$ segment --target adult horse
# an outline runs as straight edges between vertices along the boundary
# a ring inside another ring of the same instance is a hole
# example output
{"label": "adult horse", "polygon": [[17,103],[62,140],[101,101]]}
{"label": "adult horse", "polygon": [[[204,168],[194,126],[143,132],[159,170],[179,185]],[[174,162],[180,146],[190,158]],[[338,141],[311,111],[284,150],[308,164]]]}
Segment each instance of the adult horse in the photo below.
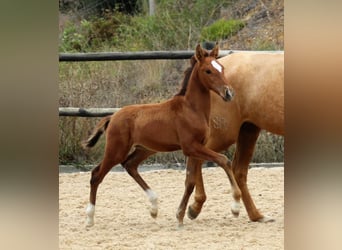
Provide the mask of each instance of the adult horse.
{"label": "adult horse", "polygon": [[[251,221],[267,222],[273,219],[260,213],[256,207],[250,194],[247,185],[247,176],[249,163],[252,157],[257,139],[262,129],[280,135],[284,135],[284,53],[237,52],[223,57],[218,60],[225,68],[225,77],[232,86],[235,91],[235,99],[228,103],[220,102],[216,96],[211,95],[211,103],[210,136],[206,146],[217,152],[219,152],[229,148],[232,144],[236,143],[236,149],[232,165],[234,174],[241,191],[242,199],[249,217]],[[179,224],[182,224],[186,208],[189,198],[195,186],[194,203],[188,207],[188,217],[192,219],[196,218],[199,214],[206,199],[206,195],[204,189],[201,170],[202,160],[189,157],[187,161],[187,173],[185,183],[185,191],[177,213]],[[239,209],[235,206],[239,203],[234,202],[232,211],[235,216],[239,216]]]}
{"label": "adult horse", "polygon": [[112,116],[106,117],[101,120],[85,144],[87,148],[95,145],[102,133],[106,132],[106,142],[104,158],[100,164],[92,170],[90,184],[90,201],[87,207],[87,226],[93,226],[97,190],[100,183],[112,167],[120,163],[147,194],[152,205],[150,212],[153,218],[157,216],[157,197],[140,175],[137,170],[139,163],[156,152],[166,152],[182,149],[184,154],[197,159],[214,161],[224,169],[229,178],[233,192],[233,196],[237,203],[237,208],[241,193],[233,174],[232,168],[226,156],[215,152],[205,147],[209,134],[209,123],[211,100],[210,90],[220,97],[221,101],[230,101],[233,96],[232,91],[224,75],[224,67],[216,60],[219,50],[217,45],[210,53],[198,45],[196,49],[194,66],[186,79],[188,83],[186,91],[177,95],[163,103],[126,106]]}

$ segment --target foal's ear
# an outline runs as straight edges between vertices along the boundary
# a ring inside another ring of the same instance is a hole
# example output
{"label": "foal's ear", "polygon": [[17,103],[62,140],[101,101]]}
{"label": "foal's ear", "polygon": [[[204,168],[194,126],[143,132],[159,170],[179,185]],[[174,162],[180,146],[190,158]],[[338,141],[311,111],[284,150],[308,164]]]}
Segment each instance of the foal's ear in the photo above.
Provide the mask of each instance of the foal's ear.
{"label": "foal's ear", "polygon": [[196,60],[199,61],[204,57],[204,50],[202,49],[200,44],[199,43],[196,47],[196,51],[195,56]]}
{"label": "foal's ear", "polygon": [[211,52],[210,51],[210,56],[215,57],[213,58],[218,58],[219,53],[219,49],[218,42],[216,42],[215,46]]}

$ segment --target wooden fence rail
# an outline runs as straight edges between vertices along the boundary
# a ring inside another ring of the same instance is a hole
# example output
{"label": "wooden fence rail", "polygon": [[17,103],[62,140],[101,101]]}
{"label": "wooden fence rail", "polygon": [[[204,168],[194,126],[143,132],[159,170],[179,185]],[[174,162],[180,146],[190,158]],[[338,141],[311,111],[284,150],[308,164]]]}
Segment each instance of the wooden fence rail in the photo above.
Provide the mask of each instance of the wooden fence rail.
{"label": "wooden fence rail", "polygon": [[[189,59],[194,53],[194,51],[189,50],[185,51],[153,51],[131,52],[110,52],[88,53],[59,53],[59,61],[62,62],[92,61],[104,61],[127,60],[150,60],[171,59],[169,60],[176,59]],[[236,50],[220,50],[219,57],[220,57],[237,52],[243,52]],[[283,51],[254,51],[252,52],[269,53],[278,53]]]}
{"label": "wooden fence rail", "polygon": [[59,107],[59,116],[68,116],[87,117],[102,117],[113,114],[114,113],[121,109],[119,108],[86,108],[68,107]]}

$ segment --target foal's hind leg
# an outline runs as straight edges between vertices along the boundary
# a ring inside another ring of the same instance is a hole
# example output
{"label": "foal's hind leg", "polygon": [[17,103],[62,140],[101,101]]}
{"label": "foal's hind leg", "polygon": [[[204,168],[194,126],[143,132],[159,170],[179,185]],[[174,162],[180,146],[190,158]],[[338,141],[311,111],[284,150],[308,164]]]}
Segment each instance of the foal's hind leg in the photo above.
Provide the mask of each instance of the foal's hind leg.
{"label": "foal's hind leg", "polygon": [[[97,167],[93,169],[91,173],[90,188],[90,196],[89,203],[86,210],[87,216],[87,226],[89,227],[94,225],[94,218],[96,199],[97,190],[99,185],[110,170],[113,166],[118,164],[126,158],[130,148],[130,145],[126,143],[126,144],[121,141],[112,140],[107,138],[106,150],[105,155],[103,160]],[[116,149],[118,150],[113,150]]]}
{"label": "foal's hind leg", "polygon": [[236,148],[235,155],[233,161],[233,169],[235,177],[241,190],[242,198],[249,217],[251,221],[255,221],[264,222],[274,221],[273,219],[265,216],[260,213],[256,207],[250,194],[248,189],[247,182],[248,167],[253,154],[256,142],[260,132],[260,129],[256,126],[250,123],[245,123],[241,126]]}
{"label": "foal's hind leg", "polygon": [[[92,170],[91,174],[90,187],[91,185],[90,192],[90,196],[89,203],[86,210],[87,218],[87,227],[93,226],[94,224],[94,219],[95,209],[97,190],[99,185],[102,181],[106,174],[107,174],[113,165],[111,165],[111,167],[101,167],[105,164],[103,160],[97,167]],[[104,166],[108,166],[110,165],[106,165]]]}
{"label": "foal's hind leg", "polygon": [[111,161],[109,161],[105,158],[97,167],[92,170],[91,174],[90,187],[91,185],[90,194],[90,198],[89,203],[86,210],[87,216],[87,227],[93,226],[94,224],[94,219],[95,209],[97,190],[99,185],[103,180],[105,176],[116,163]]}
{"label": "foal's hind leg", "polygon": [[151,203],[150,213],[153,218],[157,218],[158,208],[158,203],[157,196],[143,179],[137,170],[140,163],[147,158],[152,155],[156,153],[156,152],[148,150],[142,147],[136,147],[136,148],[128,157],[122,164],[129,174],[140,186],[146,193]]}

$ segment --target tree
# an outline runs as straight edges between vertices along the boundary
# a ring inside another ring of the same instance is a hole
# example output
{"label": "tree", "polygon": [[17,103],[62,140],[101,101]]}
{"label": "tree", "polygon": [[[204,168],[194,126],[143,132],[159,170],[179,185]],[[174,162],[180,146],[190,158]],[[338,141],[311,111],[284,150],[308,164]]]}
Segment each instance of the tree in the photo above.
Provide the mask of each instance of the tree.
{"label": "tree", "polygon": [[155,1],[153,0],[149,0],[149,15],[151,16],[155,14]]}

